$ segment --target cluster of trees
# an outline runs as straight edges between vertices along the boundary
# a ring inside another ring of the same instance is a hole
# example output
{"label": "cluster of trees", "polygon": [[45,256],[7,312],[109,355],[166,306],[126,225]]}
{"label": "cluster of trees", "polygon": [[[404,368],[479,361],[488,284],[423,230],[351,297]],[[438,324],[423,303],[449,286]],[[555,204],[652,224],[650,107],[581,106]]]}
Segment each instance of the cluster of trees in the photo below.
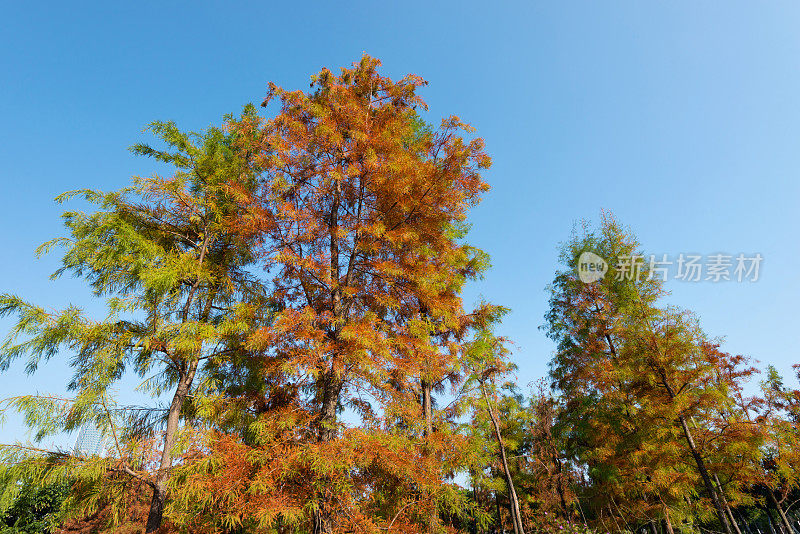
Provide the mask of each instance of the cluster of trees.
{"label": "cluster of trees", "polygon": [[[468,212],[489,188],[480,175],[492,162],[469,126],[450,116],[435,128],[420,119],[422,79],[410,75],[396,82],[380,74],[378,61],[368,57],[337,74],[322,69],[307,92],[271,87],[263,105],[275,112],[265,120],[253,106],[202,133],[184,133],[169,121],[150,125],[162,146],[136,145],[132,151],[175,167],[170,177],[136,178],[130,187],[117,192],[77,191],[59,197],[60,202],[77,197],[95,205],[94,212],[66,211],[67,236],[42,245],[41,252],[63,247],[63,266],[57,273],[83,278],[107,305],[106,316],[95,319],[76,307],[50,311],[10,294],[0,296],[0,314],[14,318],[12,331],[0,350],[1,368],[24,356],[30,373],[52,356],[72,354],[71,397],[32,395],[6,399],[1,409],[21,411],[39,439],[90,424],[104,433],[110,446],[101,455],[15,444],[0,447],[0,509],[8,526],[20,525],[20,503],[38,488],[66,488],[58,502],[34,519],[62,532],[378,533],[635,531],[754,533],[759,524],[782,534],[793,534],[792,505],[800,496],[796,474],[800,397],[770,368],[759,396],[747,396],[744,386],[755,372],[745,358],[724,353],[689,313],[660,305],[663,289],[657,279],[578,281],[574,265],[581,252],[590,250],[605,258],[634,253],[639,245],[609,216],[598,229],[576,233],[563,249],[564,270],[555,277],[545,329],[558,345],[549,383],[541,382],[527,398],[516,388],[506,340],[493,333],[506,310],[487,301],[467,309],[460,295],[465,284],[480,278],[490,264],[485,253],[466,242]],[[114,400],[113,387],[130,374],[143,378],[141,389],[166,402],[158,407],[122,407]]]}
{"label": "cluster of trees", "polygon": [[508,412],[510,453],[518,458],[515,482],[531,525],[542,524],[544,515],[578,522],[606,532],[634,531],[664,533],[708,531],[741,534],[800,532],[795,506],[800,502],[800,487],[797,475],[800,459],[800,391],[786,387],[774,367],[768,367],[763,380],[747,358],[722,351],[719,341],[706,336],[693,313],[663,304],[663,282],[646,268],[637,279],[608,275],[593,284],[579,281],[576,262],[583,252],[592,252],[606,259],[642,254],[636,238],[605,213],[597,230],[585,226],[564,245],[561,258],[565,267],[553,280],[545,330],[558,346],[550,365],[550,388],[542,388],[527,399],[514,394],[513,385],[503,403]]}

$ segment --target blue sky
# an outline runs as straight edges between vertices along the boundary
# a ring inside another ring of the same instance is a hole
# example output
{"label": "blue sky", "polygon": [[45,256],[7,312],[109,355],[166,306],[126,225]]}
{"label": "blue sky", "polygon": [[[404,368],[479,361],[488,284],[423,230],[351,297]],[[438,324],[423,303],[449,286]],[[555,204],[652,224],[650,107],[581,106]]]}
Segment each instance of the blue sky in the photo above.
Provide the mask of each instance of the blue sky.
{"label": "blue sky", "polygon": [[[708,334],[725,337],[725,349],[774,364],[789,378],[792,363],[800,363],[797,302],[800,291],[798,237],[800,179],[800,5],[789,2],[582,2],[226,3],[148,2],[4,3],[0,9],[0,226],[0,291],[16,293],[48,307],[59,308],[71,303],[100,310],[84,287],[75,280],[48,281],[59,257],[34,259],[36,245],[61,233],[60,209],[51,199],[64,190],[87,187],[109,190],[125,186],[131,175],[155,172],[154,164],[131,156],[126,148],[144,137],[140,131],[152,119],[174,119],[183,128],[200,130],[250,101],[261,102],[269,80],[288,88],[307,88],[310,75],[325,66],[335,69],[359,59],[363,51],[380,58],[390,76],[418,73],[431,83],[422,92],[430,107],[430,119],[454,113],[477,128],[495,162],[485,177],[494,188],[473,214],[471,240],[492,254],[493,269],[467,292],[470,302],[482,297],[513,309],[501,331],[514,340],[519,383],[523,386],[544,375],[554,347],[539,329],[547,303],[545,288],[557,267],[557,249],[577,219],[597,218],[601,209],[611,210],[637,233],[646,251],[658,254],[762,253],[764,260],[758,283],[668,283],[671,302],[697,311]],[[0,376],[0,397],[37,391],[61,393],[69,376],[66,353],[28,377],[21,362]],[[18,418],[11,417],[0,429],[0,443],[27,438]],[[125,383],[121,398],[134,400]]]}

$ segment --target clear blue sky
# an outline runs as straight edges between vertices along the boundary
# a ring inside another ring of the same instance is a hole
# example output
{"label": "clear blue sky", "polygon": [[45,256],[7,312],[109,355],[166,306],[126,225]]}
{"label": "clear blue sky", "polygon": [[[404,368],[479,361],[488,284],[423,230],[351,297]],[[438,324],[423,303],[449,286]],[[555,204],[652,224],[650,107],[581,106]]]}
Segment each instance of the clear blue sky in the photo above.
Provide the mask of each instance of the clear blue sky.
{"label": "clear blue sky", "polygon": [[[800,184],[800,6],[791,2],[634,2],[363,2],[200,3],[180,2],[4,2],[0,10],[0,226],[0,288],[56,308],[72,303],[99,310],[83,286],[73,280],[47,281],[59,258],[34,259],[34,247],[61,232],[59,209],[51,200],[61,191],[85,187],[112,189],[125,185],[133,174],[150,174],[156,167],[129,154],[125,148],[142,138],[141,129],[152,119],[173,119],[184,128],[201,129],[249,101],[261,102],[269,80],[289,88],[307,88],[309,75],[326,66],[334,69],[358,60],[363,51],[380,58],[390,76],[418,73],[431,83],[423,92],[433,117],[455,113],[474,125],[485,139],[495,164],[486,177],[494,188],[474,214],[472,240],[491,254],[494,266],[483,282],[469,288],[469,300],[482,296],[513,309],[502,331],[514,340],[521,385],[544,375],[553,347],[539,329],[546,306],[545,288],[557,266],[557,248],[578,218],[596,218],[601,208],[609,209],[636,231],[646,249],[655,253],[762,253],[762,278],[754,284],[669,283],[673,302],[697,311],[709,335],[726,336],[726,349],[775,364],[788,376],[791,364],[800,362],[797,299],[800,295],[798,225]],[[62,392],[69,374],[66,353],[28,378],[21,363],[0,376],[0,397],[29,392]],[[12,417],[0,431],[0,443],[26,438],[18,419]]]}

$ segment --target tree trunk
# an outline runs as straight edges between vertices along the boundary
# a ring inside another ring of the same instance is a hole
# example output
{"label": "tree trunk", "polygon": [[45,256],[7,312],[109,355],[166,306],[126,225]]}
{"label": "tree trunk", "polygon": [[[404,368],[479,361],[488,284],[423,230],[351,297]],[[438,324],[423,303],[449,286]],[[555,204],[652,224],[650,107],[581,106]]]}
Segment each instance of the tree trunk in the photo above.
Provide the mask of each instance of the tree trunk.
{"label": "tree trunk", "polygon": [[427,439],[433,433],[432,420],[432,385],[428,380],[421,380],[422,398],[422,408],[425,426],[424,431],[424,435]]}
{"label": "tree trunk", "polygon": [[730,523],[737,534],[743,534],[736,520],[734,515],[726,501],[724,504]]}
{"label": "tree trunk", "polygon": [[[161,526],[166,495],[166,484],[172,464],[172,449],[174,445],[182,408],[190,389],[200,361],[195,358],[184,367],[185,363],[180,363],[178,384],[169,409],[165,431],[163,449],[159,467],[154,483],[153,492],[145,532],[150,533],[155,531]],[[192,285],[180,314],[182,323],[186,323],[189,318],[190,311],[195,299],[195,295],[200,286],[200,278],[196,278]],[[211,237],[206,223],[203,241],[199,251],[198,263],[201,268],[205,260],[206,253],[211,241]],[[215,290],[210,295],[198,317],[207,320],[215,297]]]}
{"label": "tree trunk", "polygon": [[[556,469],[556,487],[562,512],[566,518],[568,513],[568,509],[567,505],[564,491],[563,478],[563,473],[562,464],[560,460],[554,454],[554,461]],[[585,524],[585,518],[583,518],[584,522]]]}
{"label": "tree trunk", "polygon": [[[424,428],[423,432],[426,443],[425,444],[424,454],[431,455],[431,449],[427,441],[430,439],[433,432],[432,411],[432,383],[422,378],[420,382],[422,396],[421,401],[424,423]],[[429,503],[431,507],[428,528],[428,532],[434,532],[438,523],[438,506],[436,500],[431,498]]]}
{"label": "tree trunk", "polygon": [[722,485],[716,473],[713,476],[724,508],[731,525],[737,534],[742,534],[742,533],[737,523],[730,507],[725,496],[724,490]]}
{"label": "tree trunk", "polygon": [[524,534],[524,528],[522,522],[518,499],[508,464],[499,423],[485,388],[481,383],[481,388],[494,429],[496,440],[498,444],[501,460],[509,496],[509,506],[512,518],[513,529],[515,534]]}
{"label": "tree trunk", "polygon": [[[718,494],[712,482],[704,461],[697,448],[690,430],[687,423],[685,415],[681,414],[679,420],[691,454],[697,466],[707,492],[711,498],[718,518],[725,533],[728,534],[733,534],[723,506]],[[669,388],[670,393],[672,388]]]}
{"label": "tree trunk", "polygon": [[332,369],[325,377],[322,386],[323,392],[319,417],[318,440],[322,442],[331,440],[336,436],[337,410],[342,385],[342,381],[335,376]]}
{"label": "tree trunk", "polygon": [[767,487],[767,495],[770,502],[777,512],[780,519],[783,527],[786,531],[786,534],[794,534],[794,530],[789,520],[771,488]]}
{"label": "tree trunk", "polygon": [[159,467],[154,484],[153,493],[146,526],[146,533],[154,532],[161,526],[166,493],[166,485],[170,469],[172,465],[172,452],[175,442],[181,410],[189,391],[198,366],[198,360],[189,363],[188,369],[181,375],[169,409],[164,438],[163,449]]}
{"label": "tree trunk", "polygon": [[503,522],[502,517],[502,511],[500,506],[500,502],[499,495],[495,491],[495,504],[497,516],[496,532],[504,532]]}
{"label": "tree trunk", "polygon": [[753,534],[753,531],[752,531],[748,522],[746,518],[740,512],[739,516],[740,520],[741,520],[747,534]]}
{"label": "tree trunk", "polygon": [[[337,412],[338,404],[343,383],[341,379],[335,376],[335,372],[332,367],[322,380],[322,395],[318,425],[318,442],[332,441],[336,436]],[[313,512],[313,534],[325,534],[333,531],[333,522],[329,511],[325,509],[325,502],[322,508]]]}
{"label": "tree trunk", "polygon": [[650,521],[649,524],[650,529],[652,534],[659,534],[659,532],[656,526],[656,522],[654,521]]}
{"label": "tree trunk", "polygon": [[[469,529],[471,534],[478,534],[477,519],[474,514],[470,514],[470,525]],[[476,509],[480,509],[482,504],[477,490],[473,485],[472,491],[472,495],[474,502],[475,500]],[[470,470],[470,475],[473,481],[476,477],[476,474],[474,470]]]}
{"label": "tree trunk", "polygon": [[776,530],[776,526],[773,519],[769,508],[765,506],[762,509],[764,513],[768,520],[768,525],[772,534],[779,534],[780,528]]}
{"label": "tree trunk", "polygon": [[[328,338],[335,347],[331,356],[328,368],[322,380],[322,394],[319,418],[318,439],[321,442],[334,440],[337,431],[336,424],[337,417],[336,413],[343,385],[343,379],[336,376],[336,369],[338,357],[338,350],[340,321],[343,316],[343,305],[342,301],[339,238],[339,212],[341,200],[341,184],[338,180],[335,186],[333,198],[329,216],[330,254],[330,264],[329,268],[330,282],[330,310],[335,320],[333,329],[327,333]],[[322,508],[313,512],[313,533],[318,534],[326,534],[333,531],[333,523],[329,510],[325,510],[327,504],[323,502]]]}
{"label": "tree trunk", "polygon": [[674,532],[669,515],[669,508],[665,507],[664,510],[664,523],[667,533],[668,534],[674,534]]}

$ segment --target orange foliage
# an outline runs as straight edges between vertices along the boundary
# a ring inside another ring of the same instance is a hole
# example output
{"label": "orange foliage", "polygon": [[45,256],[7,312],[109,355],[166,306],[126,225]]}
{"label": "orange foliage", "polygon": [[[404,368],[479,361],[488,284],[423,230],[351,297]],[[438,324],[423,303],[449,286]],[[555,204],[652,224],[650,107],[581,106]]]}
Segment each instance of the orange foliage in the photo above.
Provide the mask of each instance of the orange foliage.
{"label": "orange foliage", "polygon": [[[470,314],[463,309],[460,293],[463,283],[478,274],[486,263],[483,253],[463,243],[467,211],[488,188],[479,173],[491,164],[481,139],[464,140],[471,128],[455,117],[446,118],[436,131],[426,126],[417,113],[426,106],[415,91],[426,82],[411,74],[396,82],[378,73],[379,62],[367,56],[336,76],[326,68],[313,78],[313,92],[287,91],[272,84],[264,105],[278,104],[278,113],[268,121],[248,114],[229,125],[237,148],[253,163],[259,186],[237,192],[246,213],[230,229],[256,242],[259,264],[271,278],[270,295],[275,315],[247,338],[247,367],[265,391],[243,403],[232,398],[231,408],[250,410],[255,418],[239,435],[221,431],[209,434],[204,447],[214,453],[187,465],[174,481],[173,517],[197,526],[211,524],[265,529],[300,524],[319,532],[424,532],[435,522],[437,505],[454,489],[446,483],[465,447],[447,424],[449,412],[438,412],[436,426],[426,420],[420,401],[422,384],[460,383],[462,336],[491,309],[487,305]],[[343,425],[338,414],[349,407],[351,424]]]}

